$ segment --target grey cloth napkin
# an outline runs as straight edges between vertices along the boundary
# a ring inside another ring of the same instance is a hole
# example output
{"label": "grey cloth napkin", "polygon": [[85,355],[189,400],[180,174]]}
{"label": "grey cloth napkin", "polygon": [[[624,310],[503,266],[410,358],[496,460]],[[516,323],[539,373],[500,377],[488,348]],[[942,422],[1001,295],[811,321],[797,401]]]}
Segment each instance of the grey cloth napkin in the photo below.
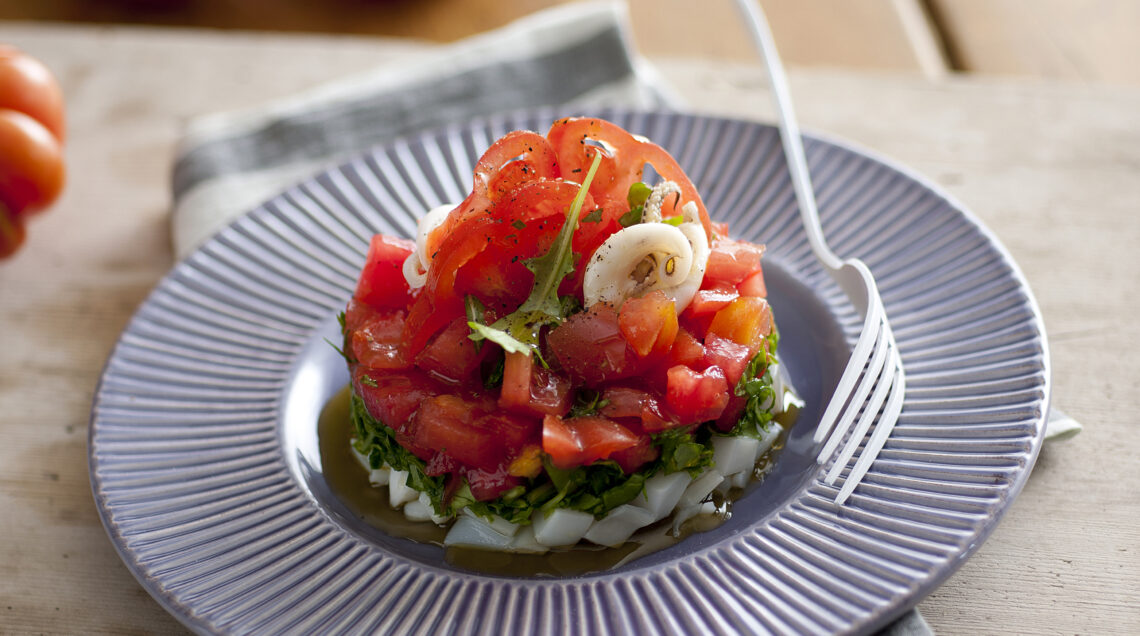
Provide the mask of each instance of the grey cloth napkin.
{"label": "grey cloth napkin", "polygon": [[530,15],[504,27],[425,54],[413,64],[385,67],[363,75],[348,78],[252,110],[206,116],[190,122],[178,150],[173,173],[173,240],[177,256],[185,256],[228,222],[304,178],[374,146],[417,131],[498,112],[565,104],[587,108],[602,105],[667,108],[679,105],[648,64],[633,55],[624,5],[611,3],[578,3]]}
{"label": "grey cloth napkin", "polygon": [[[181,143],[174,170],[173,240],[177,254],[183,257],[227,223],[296,182],[381,143],[421,130],[498,112],[539,106],[574,105],[587,112],[591,106],[610,105],[675,108],[682,104],[646,63],[632,54],[624,5],[609,3],[577,3],[531,15],[501,29],[433,50],[414,64],[382,69],[326,85],[297,96],[248,111],[211,115],[191,122]],[[924,636],[933,632],[916,610],[911,610],[879,633],[891,636]],[[1080,425],[1055,411],[1050,416],[1050,433],[1068,437],[1079,431]]]}

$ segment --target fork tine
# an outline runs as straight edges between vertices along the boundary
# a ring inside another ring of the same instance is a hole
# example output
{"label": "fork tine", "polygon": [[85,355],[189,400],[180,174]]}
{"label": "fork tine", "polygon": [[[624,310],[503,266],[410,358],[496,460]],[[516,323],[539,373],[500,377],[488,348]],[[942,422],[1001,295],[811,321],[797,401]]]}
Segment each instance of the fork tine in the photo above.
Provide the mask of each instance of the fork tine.
{"label": "fork tine", "polygon": [[822,441],[828,434],[852,392],[870,357],[879,331],[877,327],[882,319],[882,306],[877,292],[870,296],[860,337],[857,342],[833,395],[820,420],[813,438],[814,443]]}
{"label": "fork tine", "polygon": [[905,373],[897,349],[893,350],[891,367],[893,371],[891,386],[891,393],[880,419],[858,460],[848,475],[835,500],[837,505],[842,505],[862,480],[879,454],[893,429],[901,413],[906,389]]}
{"label": "fork tine", "polygon": [[[833,485],[843,469],[859,447],[866,432],[879,415],[879,412],[887,398],[892,382],[891,375],[895,372],[893,367],[883,366],[878,369],[868,371],[862,386],[867,387],[874,384],[874,390],[865,405],[860,402],[853,403],[849,410],[850,414],[859,411],[862,405],[862,413],[858,422],[825,478],[825,483]],[[895,344],[890,338],[890,332],[881,325],[878,342],[881,348],[876,353],[876,357],[885,362],[895,349]],[[838,441],[840,435],[834,434],[831,439]]]}
{"label": "fork tine", "polygon": [[850,429],[860,411],[860,407],[864,403],[883,371],[889,348],[883,338],[882,329],[867,333],[867,340],[873,343],[873,355],[867,367],[863,372],[862,381],[855,386],[843,414],[831,432],[817,456],[817,462],[822,464],[830,457]]}

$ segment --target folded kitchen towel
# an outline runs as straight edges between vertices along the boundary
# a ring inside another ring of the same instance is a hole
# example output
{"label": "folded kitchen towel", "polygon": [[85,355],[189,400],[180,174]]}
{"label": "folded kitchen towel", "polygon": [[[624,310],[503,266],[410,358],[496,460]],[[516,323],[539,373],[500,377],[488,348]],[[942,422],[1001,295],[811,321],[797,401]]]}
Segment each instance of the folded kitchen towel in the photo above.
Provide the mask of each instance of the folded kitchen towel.
{"label": "folded kitchen towel", "polygon": [[359,76],[345,78],[301,94],[251,110],[202,117],[189,123],[179,149],[173,173],[174,210],[172,229],[176,256],[183,257],[230,221],[298,181],[376,145],[421,130],[503,111],[562,104],[585,106],[616,105],[645,108],[667,108],[679,105],[646,63],[633,55],[624,5],[612,3],[577,3],[530,15],[500,29],[427,51],[415,63],[387,66]]}

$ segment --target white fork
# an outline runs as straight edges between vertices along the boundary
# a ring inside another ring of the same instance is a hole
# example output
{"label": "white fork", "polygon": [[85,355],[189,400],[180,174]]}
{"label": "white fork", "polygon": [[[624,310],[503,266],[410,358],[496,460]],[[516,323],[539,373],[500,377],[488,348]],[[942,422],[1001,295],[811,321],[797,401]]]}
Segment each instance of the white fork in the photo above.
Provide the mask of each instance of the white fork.
{"label": "white fork", "polygon": [[846,294],[864,319],[862,331],[836,389],[820,421],[814,437],[816,444],[827,438],[816,460],[824,464],[846,436],[847,441],[825,477],[825,484],[834,484],[859,447],[868,429],[874,424],[874,430],[836,495],[835,504],[843,504],[866,474],[885,443],[900,414],[905,394],[905,372],[875,281],[868,267],[859,259],[842,260],[829,248],[824,239],[801,138],[783,68],[765,17],[755,0],[736,0],[755,44],[764,59],[776,103],[783,148],[810,246],[821,264]]}

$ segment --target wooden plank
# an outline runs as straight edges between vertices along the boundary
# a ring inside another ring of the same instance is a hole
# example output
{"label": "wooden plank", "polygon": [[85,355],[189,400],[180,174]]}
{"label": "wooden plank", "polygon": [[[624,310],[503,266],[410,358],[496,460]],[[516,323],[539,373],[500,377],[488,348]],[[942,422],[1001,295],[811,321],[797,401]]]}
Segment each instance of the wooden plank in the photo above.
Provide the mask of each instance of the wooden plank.
{"label": "wooden plank", "polygon": [[1140,85],[1140,4],[1134,0],[927,0],[946,41],[954,67],[960,70],[984,73],[1025,75],[1047,78]]}

